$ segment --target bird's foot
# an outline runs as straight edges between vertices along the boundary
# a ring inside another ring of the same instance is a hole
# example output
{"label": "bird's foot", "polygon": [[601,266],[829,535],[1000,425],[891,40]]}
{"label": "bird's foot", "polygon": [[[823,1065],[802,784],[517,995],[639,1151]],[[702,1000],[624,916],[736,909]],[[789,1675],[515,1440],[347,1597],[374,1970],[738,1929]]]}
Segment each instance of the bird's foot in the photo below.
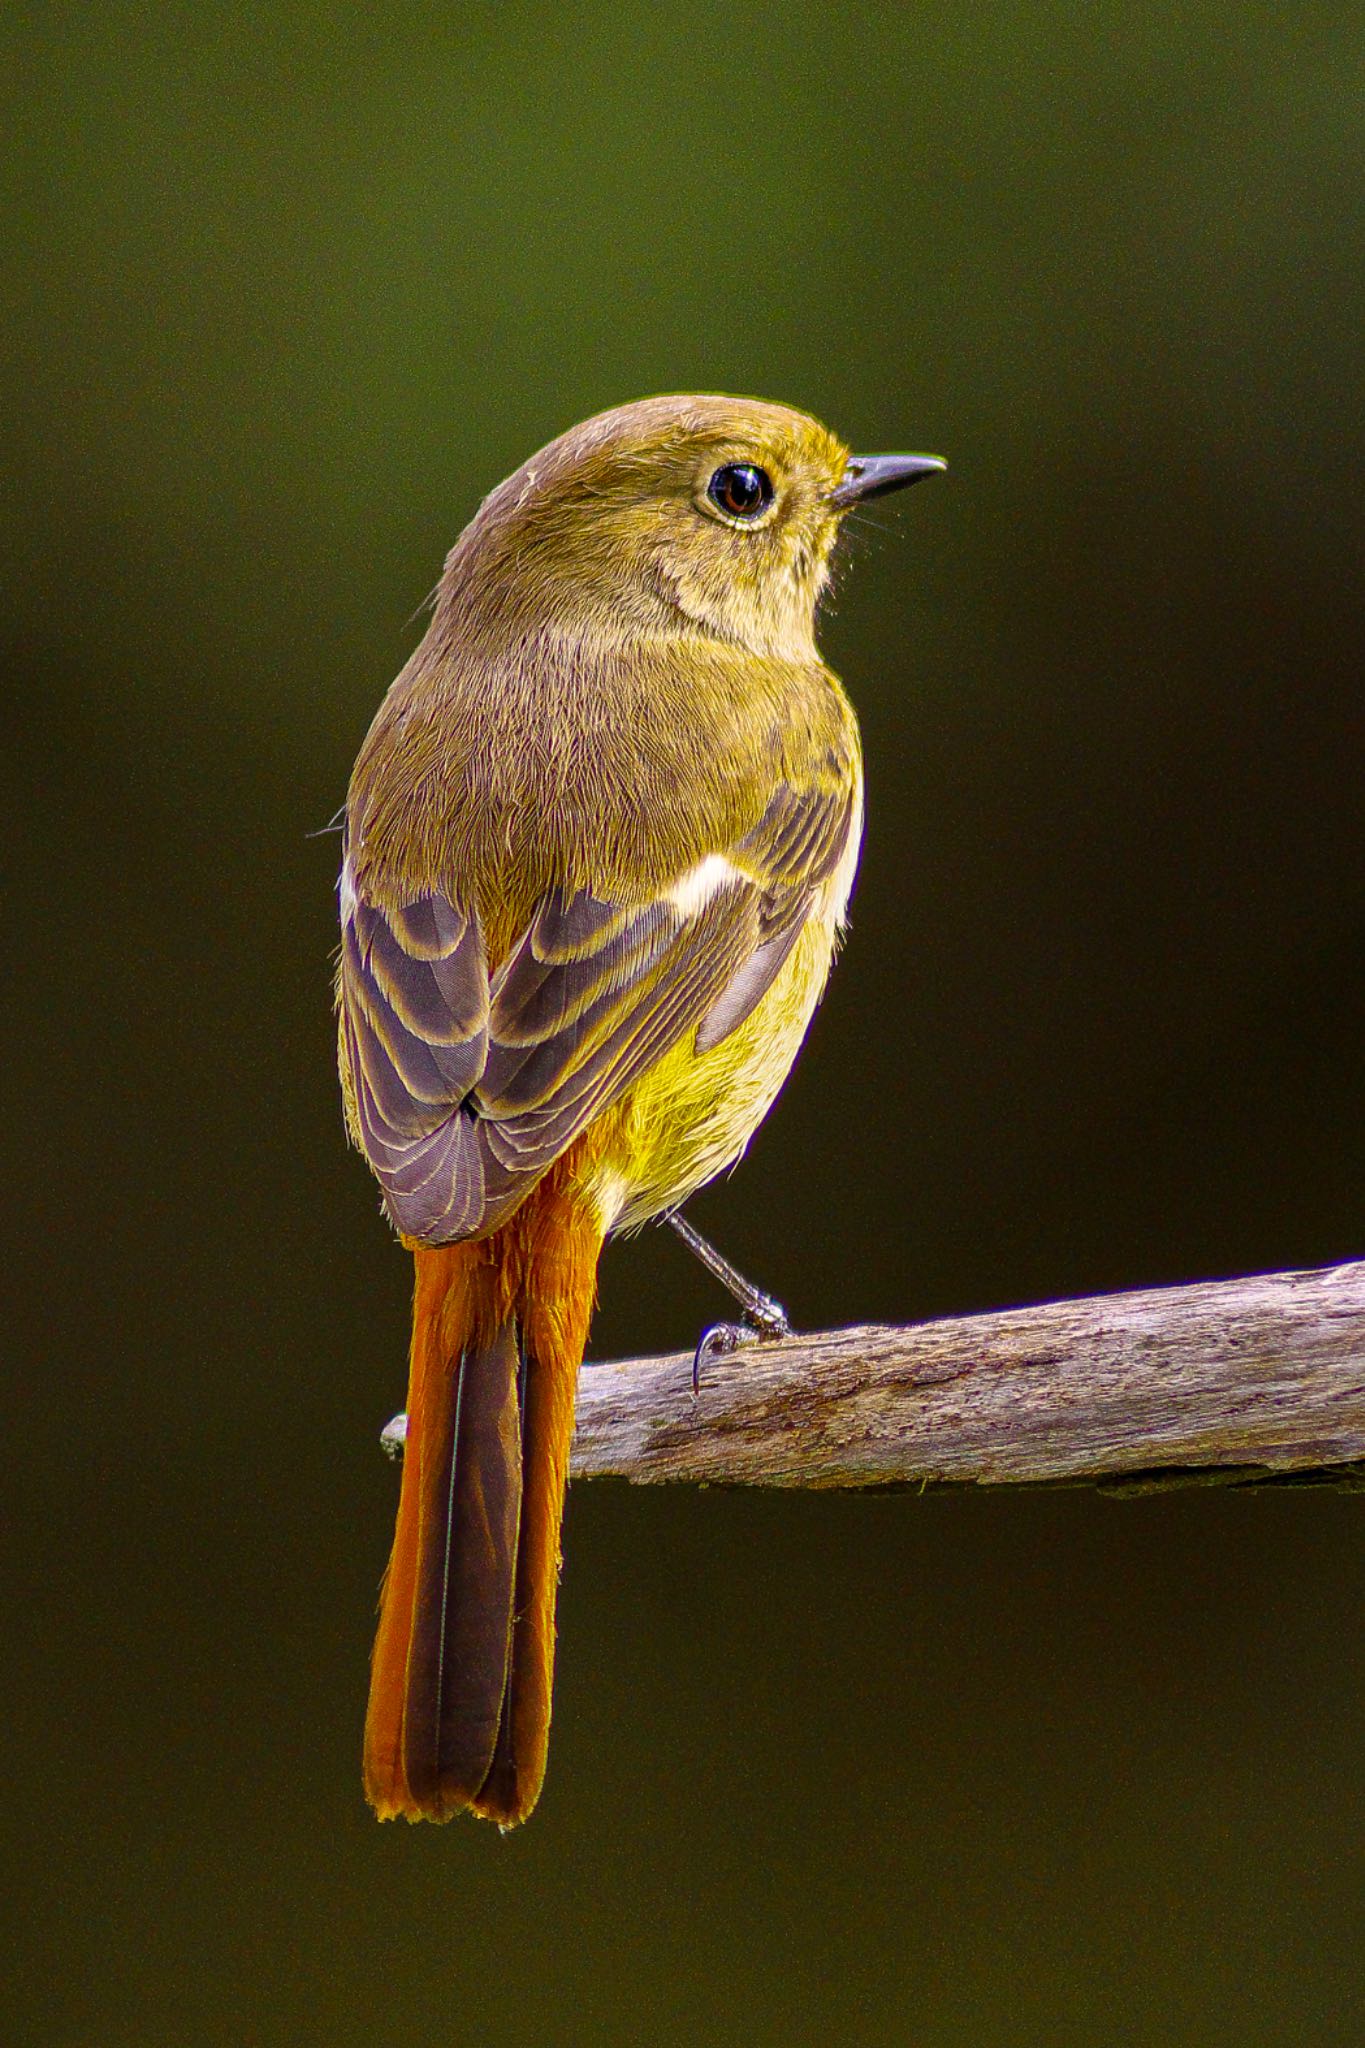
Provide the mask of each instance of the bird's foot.
{"label": "bird's foot", "polygon": [[747,1279],[676,1210],[665,1218],[695,1257],[719,1281],[740,1305],[743,1321],[719,1323],[706,1328],[697,1346],[693,1359],[692,1386],[694,1397],[699,1391],[702,1364],[756,1342],[775,1340],[791,1334],[791,1326],[783,1305]]}
{"label": "bird's foot", "polygon": [[694,1399],[699,1393],[703,1366],[718,1358],[730,1355],[742,1348],[766,1341],[774,1341],[791,1334],[791,1326],[782,1305],[769,1296],[756,1294],[755,1300],[745,1307],[743,1322],[722,1322],[709,1326],[703,1333],[694,1352],[692,1371],[692,1392]]}

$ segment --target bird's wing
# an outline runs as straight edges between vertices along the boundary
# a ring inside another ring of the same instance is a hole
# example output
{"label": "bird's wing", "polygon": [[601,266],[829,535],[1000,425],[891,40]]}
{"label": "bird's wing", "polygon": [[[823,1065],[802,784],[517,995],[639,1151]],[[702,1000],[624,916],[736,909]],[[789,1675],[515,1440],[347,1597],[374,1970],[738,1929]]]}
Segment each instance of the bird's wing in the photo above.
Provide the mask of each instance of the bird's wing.
{"label": "bird's wing", "polygon": [[520,939],[491,978],[477,924],[444,895],[426,895],[399,910],[383,909],[344,889],[340,995],[342,1041],[354,1093],[354,1127],[400,1230],[435,1243],[484,1234],[511,1213],[544,1170],[653,1063],[693,1030],[699,1053],[712,1049],[749,1016],[780,971],[823,884],[835,873],[856,824],[854,795],[832,784],[778,788],[759,822],[725,854],[711,854],[645,903],[553,889],[542,898]]}
{"label": "bird's wing", "polygon": [[397,909],[380,909],[355,891],[344,868],[341,906],[342,941],[338,981],[341,1063],[353,1133],[381,1184],[388,1209],[399,1228],[430,1241],[448,1241],[478,1233],[485,1206],[484,1173],[474,1121],[464,1106],[484,1069],[488,1046],[489,982],[483,946],[476,924],[442,894],[426,894]]}

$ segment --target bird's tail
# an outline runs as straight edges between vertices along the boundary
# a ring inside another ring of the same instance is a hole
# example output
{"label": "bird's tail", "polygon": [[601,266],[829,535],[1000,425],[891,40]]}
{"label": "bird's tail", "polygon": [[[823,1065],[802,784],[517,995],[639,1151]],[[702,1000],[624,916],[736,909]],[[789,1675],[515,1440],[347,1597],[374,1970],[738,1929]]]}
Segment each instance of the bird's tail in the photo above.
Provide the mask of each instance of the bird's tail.
{"label": "bird's tail", "polygon": [[415,1248],[416,1273],[406,1448],[394,1545],[382,1592],[365,1737],[365,1792],[381,1818],[444,1819],[467,1809],[508,1826],[527,1818],[544,1777],[550,1717],[560,1532],[577,1380],[594,1297],[601,1228],[564,1173],[552,1170],[508,1223],[482,1243]]}

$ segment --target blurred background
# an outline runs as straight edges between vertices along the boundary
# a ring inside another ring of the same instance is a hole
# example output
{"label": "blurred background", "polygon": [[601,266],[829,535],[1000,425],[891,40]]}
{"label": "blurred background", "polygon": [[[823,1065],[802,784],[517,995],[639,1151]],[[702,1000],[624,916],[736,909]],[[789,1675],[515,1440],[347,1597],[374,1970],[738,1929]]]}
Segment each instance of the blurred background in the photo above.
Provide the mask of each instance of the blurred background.
{"label": "blurred background", "polygon": [[[408,1268],[340,1131],[329,1007],[337,839],[321,835],[450,542],[493,482],[578,417],[652,390],[758,393],[813,409],[857,447],[941,450],[951,476],[872,510],[823,631],[866,729],[870,826],[852,937],[802,1063],[741,1173],[697,1199],[694,1217],[812,1328],[1337,1260],[1365,1251],[1360,35],[1346,5],[768,5],[106,5],[10,14],[5,634],[11,1305],[6,1545],[12,2038],[36,2044],[783,2043],[1338,2043],[1365,2027],[1361,1502],[1323,1491],[767,1497],[579,1486],[570,1498],[552,1773],[527,1830],[378,1828],[362,1804],[357,1767],[374,1599],[397,1491],[376,1434],[404,1392]],[[682,1348],[722,1303],[668,1234],[608,1254],[596,1355]]]}

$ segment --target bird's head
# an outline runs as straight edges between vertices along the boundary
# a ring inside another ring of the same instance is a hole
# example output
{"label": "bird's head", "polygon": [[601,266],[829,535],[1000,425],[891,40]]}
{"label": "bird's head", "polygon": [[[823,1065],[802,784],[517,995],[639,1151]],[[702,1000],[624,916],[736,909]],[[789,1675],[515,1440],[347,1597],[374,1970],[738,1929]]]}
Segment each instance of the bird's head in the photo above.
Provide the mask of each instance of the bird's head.
{"label": "bird's head", "polygon": [[545,631],[614,642],[635,635],[702,634],[765,654],[804,659],[813,651],[814,617],[842,517],[858,502],[944,467],[939,458],[919,456],[856,457],[819,421],[782,405],[718,395],[652,397],[599,415],[572,429],[531,458],[488,497],[449,557],[440,598],[467,625],[518,637]]}

